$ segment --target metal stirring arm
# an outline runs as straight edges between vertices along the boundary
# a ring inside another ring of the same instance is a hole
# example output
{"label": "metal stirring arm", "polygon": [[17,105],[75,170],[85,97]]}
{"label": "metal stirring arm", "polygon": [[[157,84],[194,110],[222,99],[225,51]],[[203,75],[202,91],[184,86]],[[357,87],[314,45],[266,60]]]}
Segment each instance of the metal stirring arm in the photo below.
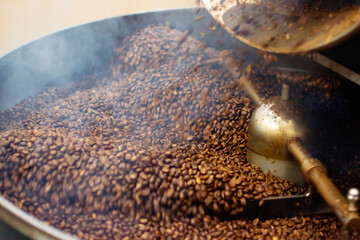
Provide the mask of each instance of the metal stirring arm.
{"label": "metal stirring arm", "polygon": [[[326,168],[318,159],[312,158],[302,145],[300,139],[294,138],[285,143],[290,154],[296,159],[300,166],[302,174],[308,182],[315,186],[318,191],[327,203],[327,204],[333,208],[335,213],[341,221],[345,228],[351,231],[357,231],[360,227],[360,218],[357,212],[357,208],[355,207],[354,200],[359,198],[359,196],[351,197],[347,200],[339,191],[328,177]],[[219,62],[223,64],[231,73],[234,78],[238,80],[254,103],[258,107],[264,102],[245,75],[241,75],[237,67],[236,61],[232,56],[231,51],[224,50],[219,56]],[[351,194],[348,196],[352,196],[355,194]]]}
{"label": "metal stirring arm", "polygon": [[263,100],[252,85],[248,80],[246,76],[241,74],[238,70],[237,64],[235,60],[232,56],[232,52],[228,50],[223,50],[219,55],[219,62],[223,65],[227,67],[227,68],[235,79],[239,80],[239,83],[244,89],[253,102],[257,107],[261,105],[263,102]]}
{"label": "metal stirring arm", "polygon": [[328,177],[326,168],[318,159],[312,158],[308,152],[303,147],[299,140],[294,140],[289,142],[287,146],[289,151],[298,162],[300,165],[302,173],[309,182],[313,184],[327,203],[334,209],[335,213],[341,221],[346,228],[352,231],[357,231],[360,227],[360,218],[357,213],[357,209],[351,209],[349,202],[345,198],[339,191]]}
{"label": "metal stirring arm", "polygon": [[346,78],[359,85],[360,85],[360,74],[359,74],[344,66],[319,53],[311,53],[306,56],[308,57],[314,61],[328,68],[342,76]]}

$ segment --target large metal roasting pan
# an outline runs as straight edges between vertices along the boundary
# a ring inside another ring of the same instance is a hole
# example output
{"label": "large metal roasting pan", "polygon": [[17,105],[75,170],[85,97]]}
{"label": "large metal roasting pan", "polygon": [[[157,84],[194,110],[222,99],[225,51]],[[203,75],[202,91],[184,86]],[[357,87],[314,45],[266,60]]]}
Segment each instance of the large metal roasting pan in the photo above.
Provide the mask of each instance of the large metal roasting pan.
{"label": "large metal roasting pan", "polygon": [[[182,31],[191,29],[191,35],[201,40],[211,47],[219,49],[231,49],[235,50],[248,49],[248,62],[255,62],[259,57],[257,50],[251,48],[232,37],[224,30],[219,27],[215,29],[208,26],[209,21],[213,21],[211,16],[203,9],[177,9],[128,15],[97,21],[63,30],[49,35],[24,45],[0,58],[0,112],[10,108],[24,99],[40,92],[50,87],[61,86],[71,81],[76,81],[89,74],[106,72],[109,67],[114,48],[118,48],[122,39],[137,30],[152,24],[168,24]],[[52,239],[77,239],[36,219],[23,211],[4,198],[0,196],[0,239]],[[326,72],[327,70],[309,59],[304,57],[292,56],[278,56],[277,67],[282,69],[311,72]],[[194,21],[195,16],[203,16],[202,20]],[[18,230],[21,234],[11,231],[9,226]]]}

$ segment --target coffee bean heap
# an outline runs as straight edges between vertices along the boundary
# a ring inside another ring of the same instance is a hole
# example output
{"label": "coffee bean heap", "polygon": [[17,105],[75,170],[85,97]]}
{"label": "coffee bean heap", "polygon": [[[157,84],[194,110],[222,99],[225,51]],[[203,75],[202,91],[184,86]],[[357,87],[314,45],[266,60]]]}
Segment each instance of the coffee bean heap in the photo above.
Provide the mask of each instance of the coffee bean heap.
{"label": "coffee bean heap", "polygon": [[85,77],[82,81],[59,88],[53,88],[27,99],[1,114],[0,133],[0,191],[3,196],[34,216],[60,229],[84,239],[183,238],[188,239],[226,238],[251,239],[280,239],[341,238],[340,226],[335,217],[300,217],[266,220],[244,220],[239,217],[249,201],[266,197],[299,194],[305,191],[292,183],[263,172],[257,167],[246,162],[246,132],[253,106],[243,91],[237,88],[227,71],[221,68],[206,65],[193,69],[194,65],[204,60],[216,57],[218,52],[213,49],[204,49],[199,41],[177,30],[164,26],[151,26],[137,32],[125,39],[120,48],[116,49],[110,75]]}

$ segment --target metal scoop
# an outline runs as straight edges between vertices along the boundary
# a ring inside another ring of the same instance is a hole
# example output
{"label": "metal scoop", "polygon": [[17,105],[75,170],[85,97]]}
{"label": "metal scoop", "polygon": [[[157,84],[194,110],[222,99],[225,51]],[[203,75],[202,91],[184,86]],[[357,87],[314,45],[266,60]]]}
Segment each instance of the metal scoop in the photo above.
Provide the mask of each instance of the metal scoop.
{"label": "metal scoop", "polygon": [[269,52],[288,54],[299,54],[322,50],[330,47],[344,40],[349,37],[360,29],[360,1],[356,0],[328,0],[324,1],[314,0],[279,0],[275,1],[271,0],[202,0],[205,7],[209,12],[227,31],[240,40],[253,47]]}

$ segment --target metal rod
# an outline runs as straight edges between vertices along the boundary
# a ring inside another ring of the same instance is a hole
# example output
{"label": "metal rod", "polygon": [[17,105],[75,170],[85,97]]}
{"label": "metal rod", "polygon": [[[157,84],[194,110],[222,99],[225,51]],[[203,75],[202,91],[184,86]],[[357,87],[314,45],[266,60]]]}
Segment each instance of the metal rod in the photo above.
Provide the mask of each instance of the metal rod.
{"label": "metal rod", "polygon": [[259,95],[256,90],[248,79],[248,78],[245,74],[241,74],[238,70],[238,65],[236,61],[233,57],[232,55],[232,51],[227,50],[223,50],[219,55],[219,62],[227,67],[230,72],[234,78],[234,79],[238,81],[240,85],[244,88],[247,94],[253,102],[257,107],[261,105],[263,102],[263,100]]}
{"label": "metal rod", "polygon": [[[345,227],[351,231],[357,231],[360,227],[360,218],[356,211],[349,211],[349,203],[328,177],[326,167],[317,159],[312,157],[303,147],[301,143],[298,139],[290,140],[287,145],[288,150],[298,162],[300,165],[303,176],[304,175],[308,182],[315,186],[329,206],[333,208],[335,213],[342,222]],[[241,74],[238,69],[238,65],[235,60],[231,51],[225,50],[219,54],[219,62],[228,68],[232,75],[244,89],[256,106],[260,106],[264,100],[259,95],[245,74]],[[283,100],[287,100],[289,96],[289,89],[287,84],[283,88],[282,96]]]}
{"label": "metal rod", "polygon": [[310,53],[312,54],[308,54],[307,56],[314,61],[328,68],[346,78],[359,85],[360,85],[360,74],[357,73],[332,60],[319,53]]}
{"label": "metal rod", "polygon": [[287,84],[283,83],[282,86],[282,100],[286,101],[289,100],[290,90],[290,86]]}
{"label": "metal rod", "polygon": [[347,198],[347,199],[349,203],[349,211],[356,212],[358,209],[357,204],[359,200],[360,196],[360,193],[358,189],[356,188],[352,188],[348,191]]}
{"label": "metal rod", "polygon": [[309,182],[314,185],[319,192],[327,203],[333,208],[336,214],[342,222],[344,226],[348,229],[352,231],[358,231],[360,226],[360,219],[359,215],[355,212],[349,211],[349,204],[345,197],[340,193],[336,187],[328,177],[327,172],[325,167],[318,159],[312,158],[308,152],[304,149],[300,141],[294,140],[289,142],[287,146],[289,151],[293,156],[300,164],[302,173]]}

